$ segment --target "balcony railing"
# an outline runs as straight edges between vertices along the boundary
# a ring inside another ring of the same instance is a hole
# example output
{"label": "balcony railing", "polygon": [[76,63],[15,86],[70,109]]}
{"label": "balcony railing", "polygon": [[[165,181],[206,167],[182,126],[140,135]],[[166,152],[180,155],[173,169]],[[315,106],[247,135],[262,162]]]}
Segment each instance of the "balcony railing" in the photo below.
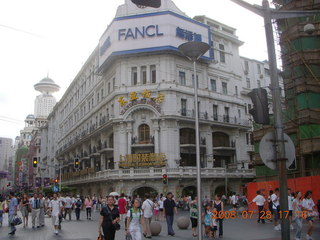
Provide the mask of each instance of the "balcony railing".
{"label": "balcony railing", "polygon": [[[224,123],[233,124],[237,125],[250,126],[250,124],[249,120],[235,117],[232,117],[228,115],[216,115],[218,114],[209,115],[209,113],[205,112],[199,112],[199,119],[203,120],[207,120],[217,122]],[[188,110],[182,109],[181,112],[181,116],[184,116],[194,118],[195,116],[195,111],[193,110]]]}
{"label": "balcony railing", "polygon": [[[79,176],[64,180],[64,184],[80,184],[86,182],[90,182],[105,181],[105,179],[111,180],[132,179],[147,179],[162,178],[163,174],[167,174],[169,178],[173,179],[176,178],[180,179],[185,178],[196,177],[196,167],[191,167],[169,168],[170,169],[162,168],[154,168],[150,168],[132,169],[121,169],[105,170],[85,175]],[[202,178],[237,178],[241,177],[252,178],[255,176],[253,169],[237,169],[213,168],[202,168],[201,171]]]}
{"label": "balcony railing", "polygon": [[155,137],[151,136],[148,138],[143,140],[139,140],[138,137],[134,136],[136,137],[132,137],[131,142],[132,145],[139,144],[154,144],[154,138]]}

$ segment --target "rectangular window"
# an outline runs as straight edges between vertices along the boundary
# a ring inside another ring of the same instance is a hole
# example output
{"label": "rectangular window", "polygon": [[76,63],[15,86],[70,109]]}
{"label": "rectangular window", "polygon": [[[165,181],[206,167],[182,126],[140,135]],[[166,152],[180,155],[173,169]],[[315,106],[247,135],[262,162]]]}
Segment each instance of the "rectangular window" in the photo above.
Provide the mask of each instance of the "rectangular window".
{"label": "rectangular window", "polygon": [[101,90],[101,100],[103,99],[103,95],[104,91],[103,93],[103,87]]}
{"label": "rectangular window", "polygon": [[141,80],[142,84],[146,84],[147,82],[147,73],[146,66],[142,66],[141,69]]}
{"label": "rectangular window", "polygon": [[261,74],[261,65],[259,64],[257,64],[257,68],[258,74]]}
{"label": "rectangular window", "polygon": [[249,111],[252,107],[252,105],[250,104],[248,104],[248,113]]}
{"label": "rectangular window", "polygon": [[151,83],[156,83],[156,66],[155,65],[151,65],[150,68]]}
{"label": "rectangular window", "polygon": [[132,85],[137,85],[137,67],[132,67],[131,72],[131,77]]}
{"label": "rectangular window", "polygon": [[214,120],[218,120],[218,106],[217,105],[213,105],[213,118]]}
{"label": "rectangular window", "polygon": [[246,78],[246,86],[247,88],[251,88],[250,79],[251,78]]}
{"label": "rectangular window", "polygon": [[219,44],[220,56],[220,61],[221,63],[225,63],[226,62],[225,55],[225,48],[223,44]]}
{"label": "rectangular window", "polygon": [[242,110],[238,109],[238,118],[241,119],[241,111]]}
{"label": "rectangular window", "polygon": [[108,95],[111,91],[111,86],[109,81],[108,84]]}
{"label": "rectangular window", "polygon": [[245,113],[248,114],[247,105],[245,102]]}
{"label": "rectangular window", "polygon": [[101,94],[97,93],[97,102],[100,102],[100,95]]}
{"label": "rectangular window", "polygon": [[211,86],[211,90],[215,92],[216,92],[216,80],[214,79],[210,79]]}
{"label": "rectangular window", "polygon": [[257,80],[257,87],[260,88],[261,86],[261,81],[259,80]]}
{"label": "rectangular window", "polygon": [[245,66],[245,70],[248,74],[249,70],[249,62],[247,61],[244,62]]}
{"label": "rectangular window", "polygon": [[181,99],[181,114],[182,116],[186,116],[187,104],[187,100],[185,99]]}
{"label": "rectangular window", "polygon": [[181,71],[179,71],[179,80],[180,84],[185,86],[186,84],[186,77],[185,72]]}
{"label": "rectangular window", "polygon": [[113,78],[113,83],[111,84],[113,84],[112,88],[114,91],[115,87],[115,78]]}
{"label": "rectangular window", "polygon": [[[194,74],[192,74],[192,86],[195,87],[194,82]],[[196,76],[197,80],[197,88],[199,88],[199,80],[198,75]]]}
{"label": "rectangular window", "polygon": [[238,96],[238,88],[239,87],[235,86],[235,95]]}
{"label": "rectangular window", "polygon": [[224,110],[224,122],[229,122],[229,107],[225,107]]}
{"label": "rectangular window", "polygon": [[268,77],[270,74],[270,70],[265,68],[265,73]]}
{"label": "rectangular window", "polygon": [[228,93],[227,87],[227,83],[226,82],[222,82],[222,93],[227,95]]}

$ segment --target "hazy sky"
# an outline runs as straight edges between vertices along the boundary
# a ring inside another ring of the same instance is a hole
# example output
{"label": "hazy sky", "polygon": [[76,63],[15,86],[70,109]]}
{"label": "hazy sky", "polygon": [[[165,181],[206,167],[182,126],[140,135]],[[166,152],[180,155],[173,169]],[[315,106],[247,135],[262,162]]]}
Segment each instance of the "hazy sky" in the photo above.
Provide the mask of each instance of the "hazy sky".
{"label": "hazy sky", "polygon": [[[90,54],[97,45],[102,34],[115,15],[117,6],[125,2],[122,0],[26,0],[11,0],[9,1],[0,1],[0,137],[7,137],[14,138],[24,126],[24,120],[27,115],[34,113],[34,101],[36,96],[40,94],[34,90],[33,86],[48,74],[61,88],[60,92],[55,94],[58,101],[68,86]],[[256,15],[240,7],[228,0],[173,0],[178,7],[189,16],[204,15],[228,25],[236,28],[239,39],[246,43],[239,50],[242,56],[262,60],[267,59],[263,19]],[[247,2],[261,5],[262,0],[247,0]]]}

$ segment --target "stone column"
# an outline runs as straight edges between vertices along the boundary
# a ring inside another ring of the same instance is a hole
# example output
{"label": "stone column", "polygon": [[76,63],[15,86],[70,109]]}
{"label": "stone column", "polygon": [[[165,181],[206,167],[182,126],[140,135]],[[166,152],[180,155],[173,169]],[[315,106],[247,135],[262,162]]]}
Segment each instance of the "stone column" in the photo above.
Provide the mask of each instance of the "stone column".
{"label": "stone column", "polygon": [[126,125],[126,124],[122,122],[120,125],[119,138],[120,149],[119,150],[120,154],[125,155],[127,154],[127,142],[128,140],[126,132],[127,129],[125,125]]}
{"label": "stone column", "polygon": [[153,122],[154,128],[153,127],[154,133],[154,151],[155,153],[159,153],[160,152],[160,148],[159,133],[159,125],[157,120],[156,120]]}
{"label": "stone column", "polygon": [[127,154],[131,154],[132,153],[131,149],[131,145],[132,131],[132,124],[133,123],[129,122],[127,124]]}

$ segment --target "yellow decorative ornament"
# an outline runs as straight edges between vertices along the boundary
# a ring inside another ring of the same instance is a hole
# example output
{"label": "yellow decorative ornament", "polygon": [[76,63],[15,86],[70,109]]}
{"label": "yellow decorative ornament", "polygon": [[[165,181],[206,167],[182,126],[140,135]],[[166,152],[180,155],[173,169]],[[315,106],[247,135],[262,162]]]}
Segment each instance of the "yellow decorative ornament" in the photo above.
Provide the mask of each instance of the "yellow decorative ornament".
{"label": "yellow decorative ornament", "polygon": [[164,97],[165,95],[161,93],[159,93],[157,97],[156,96],[155,101],[158,103],[162,103],[164,99]]}
{"label": "yellow decorative ornament", "polygon": [[132,92],[130,95],[130,101],[134,101],[138,99],[137,94],[136,92]]}
{"label": "yellow decorative ornament", "polygon": [[142,93],[142,97],[145,98],[151,98],[151,92],[148,90],[144,90]]}
{"label": "yellow decorative ornament", "polygon": [[124,106],[129,102],[125,100],[123,96],[119,97],[118,103],[119,102],[122,108]]}

